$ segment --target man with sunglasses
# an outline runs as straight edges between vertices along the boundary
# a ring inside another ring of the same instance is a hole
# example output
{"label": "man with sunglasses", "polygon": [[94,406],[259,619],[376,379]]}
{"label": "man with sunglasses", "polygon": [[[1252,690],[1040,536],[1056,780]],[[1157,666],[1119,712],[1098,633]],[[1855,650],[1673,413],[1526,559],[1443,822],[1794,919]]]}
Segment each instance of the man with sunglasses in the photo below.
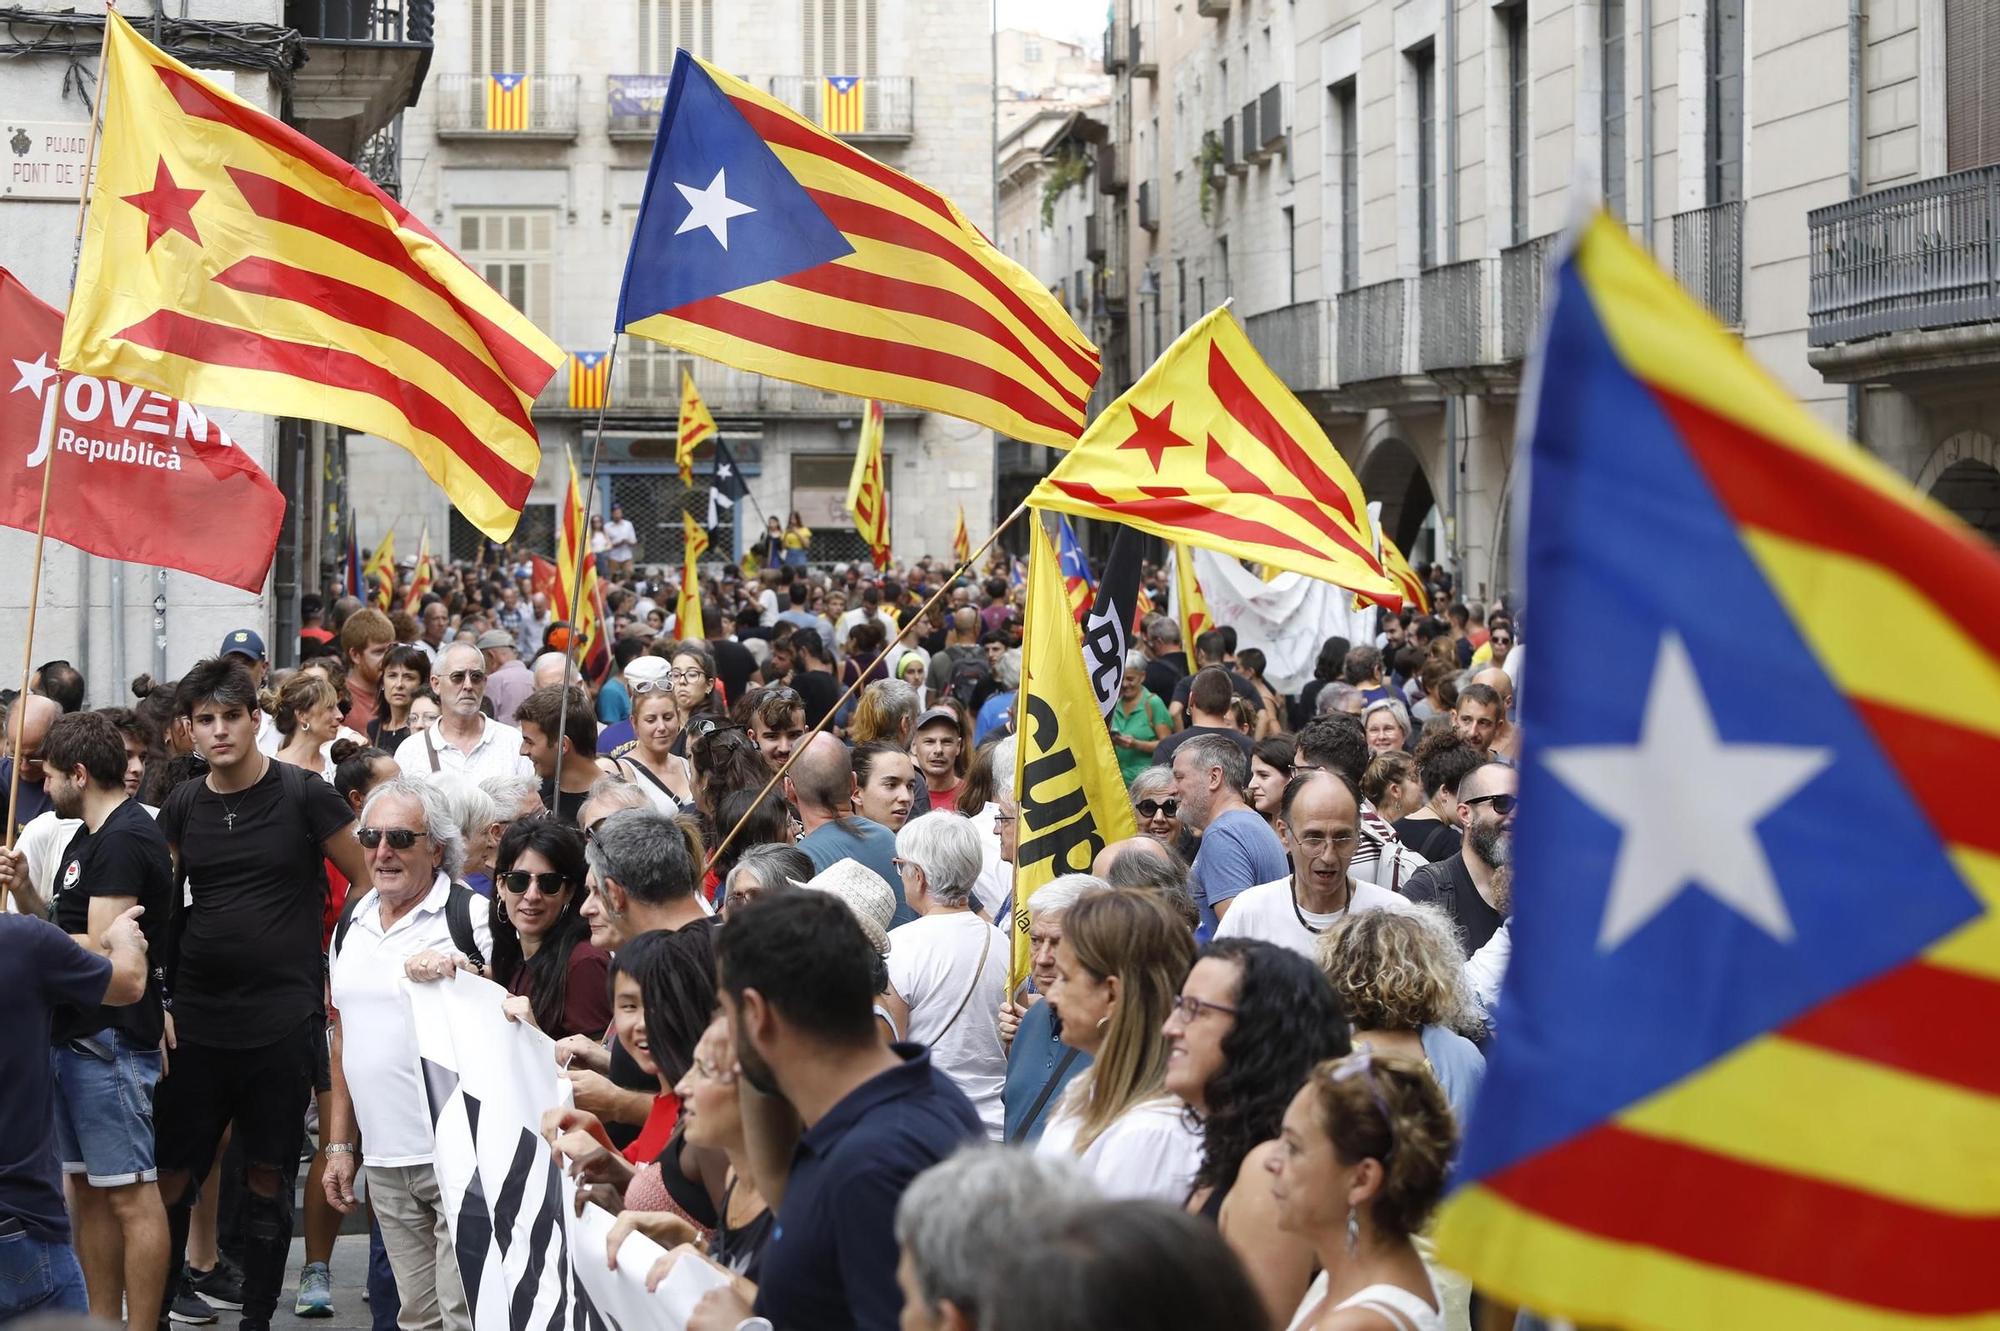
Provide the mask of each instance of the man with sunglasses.
{"label": "man with sunglasses", "polygon": [[455,643],[443,650],[431,682],[443,708],[439,720],[427,730],[408,736],[393,754],[402,772],[419,778],[444,773],[459,774],[474,782],[496,775],[531,775],[533,766],[522,753],[522,733],[516,728],[485,715],[480,706],[490,682],[480,649],[464,643]]}
{"label": "man with sunglasses", "polygon": [[187,908],[177,913],[168,947],[168,1059],[155,1107],[159,1188],[169,1219],[168,1279],[181,1272],[196,1181],[208,1176],[228,1124],[248,1167],[243,1219],[243,1327],[258,1331],[269,1325],[288,1260],[293,1224],[292,1195],[308,1103],[327,1074],[321,941],[328,859],[361,891],[369,884],[369,866],[352,832],[353,812],[328,781],[260,754],[256,746],[257,688],[240,660],[201,661],[180,680],[175,701],[209,770],[205,778],[183,782],[167,796],[158,818],[185,886]]}
{"label": "man with sunglasses", "polygon": [[1458,856],[1422,867],[1406,881],[1402,892],[1411,901],[1435,903],[1453,919],[1464,954],[1469,957],[1483,947],[1505,921],[1503,890],[1495,881],[1496,872],[1511,862],[1511,826],[1517,807],[1518,774],[1512,767],[1497,763],[1486,763],[1459,780],[1456,819],[1464,830],[1464,843]]}
{"label": "man with sunglasses", "polygon": [[[435,1141],[422,1087],[412,1016],[403,982],[445,980],[466,960],[454,936],[450,915],[463,861],[464,842],[444,791],[428,781],[397,777],[371,790],[354,840],[366,851],[370,887],[334,936],[328,955],[329,986],[334,1008],[332,1090],[322,1131],[327,1153],[322,1185],[329,1204],[345,1215],[357,1206],[354,1185],[365,1145],[368,1192],[400,1296],[402,1325],[469,1329],[471,1322],[433,1164]],[[492,951],[488,911],[470,911],[472,939],[482,960]]]}

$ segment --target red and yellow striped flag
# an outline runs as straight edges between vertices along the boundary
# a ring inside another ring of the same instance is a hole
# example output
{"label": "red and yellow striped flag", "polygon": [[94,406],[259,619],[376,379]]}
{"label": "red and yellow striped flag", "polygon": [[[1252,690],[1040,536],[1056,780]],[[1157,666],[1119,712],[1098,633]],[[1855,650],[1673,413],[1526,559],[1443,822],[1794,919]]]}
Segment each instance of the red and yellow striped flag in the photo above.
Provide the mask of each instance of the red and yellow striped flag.
{"label": "red and yellow striped flag", "polygon": [[952,543],[953,555],[955,563],[962,566],[970,559],[972,549],[964,506],[962,502],[958,506],[957,518]]}
{"label": "red and yellow striped flag", "polygon": [[868,544],[874,566],[878,570],[887,568],[890,558],[888,501],[883,465],[884,413],[880,402],[871,400],[865,404],[859,436],[859,445],[851,474],[846,503],[855,520],[857,532]]}
{"label": "red and yellow striped flag", "polygon": [[709,548],[710,542],[706,532],[689,513],[683,512],[684,557],[682,578],[676,613],[677,617],[676,636],[681,640],[705,638],[701,601],[698,560]]}
{"label": "red and yellow striped flag", "polygon": [[151,46],[115,11],[107,15],[102,144],[60,360],[64,369],[115,379],[207,405],[325,421],[388,439],[410,451],[468,520],[496,541],[510,537],[539,467],[541,451],[529,408],[563,360],[562,352],[416,219],[352,166]]}
{"label": "red and yellow striped flag", "polygon": [[692,465],[697,447],[713,439],[717,429],[713,417],[700,395],[688,367],[683,366],[682,378],[683,383],[679,415],[676,451],[676,461],[683,486],[691,486],[693,478]]}
{"label": "red and yellow striped flag", "polygon": [[946,197],[857,151],[772,97],[682,51],[677,55],[619,301],[618,325],[622,330],[747,370],[860,398],[897,402],[966,419],[1024,441],[1069,448],[1079,436],[1099,366],[1098,351],[1034,276],[998,251]]}
{"label": "red and yellow striped flag", "polygon": [[1313,417],[1267,366],[1232,315],[1220,307],[1186,330],[1126,393],[1102,410],[1080,442],[1031,493],[1029,504],[1073,515],[1125,523],[1170,541],[1204,546],[1242,559],[1294,570],[1350,589],[1399,601],[1400,594],[1382,569],[1358,482]]}
{"label": "red and yellow striped flag", "polygon": [[610,363],[609,354],[603,351],[569,353],[568,405],[573,409],[596,409],[604,406],[607,400]]}
{"label": "red and yellow striped flag", "polygon": [[404,602],[404,609],[413,614],[418,611],[423,597],[434,585],[435,573],[426,525],[421,531],[419,552]]}
{"label": "red and yellow striped flag", "polygon": [[[604,652],[600,592],[595,559],[589,548],[588,512],[573,457],[564,449],[568,480],[559,520],[556,555],[557,583],[552,602],[553,618],[570,623],[580,672],[596,679]],[[579,568],[582,575],[579,594],[572,606],[572,593]]]}
{"label": "red and yellow striped flag", "polygon": [[1184,651],[1191,667],[1194,660],[1194,644],[1199,636],[1215,626],[1195,570],[1192,551],[1184,544],[1175,542],[1171,552],[1170,610],[1181,627]]}
{"label": "red and yellow striped flag", "polygon": [[363,568],[363,580],[364,594],[369,602],[385,612],[392,606],[397,578],[396,574],[394,529],[393,524],[382,540],[375,546]]}
{"label": "red and yellow striped flag", "polygon": [[495,132],[521,132],[530,128],[530,106],[531,84],[527,75],[520,73],[493,73],[488,75],[485,86],[485,129]]}
{"label": "red and yellow striped flag", "polygon": [[860,76],[825,76],[822,82],[820,125],[829,133],[839,135],[853,135],[865,132],[865,110],[866,84]]}

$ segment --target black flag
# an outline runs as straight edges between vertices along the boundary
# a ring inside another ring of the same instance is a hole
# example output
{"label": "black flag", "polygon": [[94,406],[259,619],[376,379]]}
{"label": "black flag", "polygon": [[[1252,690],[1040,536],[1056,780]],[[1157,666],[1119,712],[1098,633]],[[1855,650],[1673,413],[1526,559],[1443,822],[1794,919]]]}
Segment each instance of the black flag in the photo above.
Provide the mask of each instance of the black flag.
{"label": "black flag", "polygon": [[1102,714],[1108,718],[1116,703],[1126,655],[1134,641],[1142,568],[1142,533],[1133,527],[1119,526],[1097,587],[1096,597],[1084,621],[1082,630],[1084,663]]}

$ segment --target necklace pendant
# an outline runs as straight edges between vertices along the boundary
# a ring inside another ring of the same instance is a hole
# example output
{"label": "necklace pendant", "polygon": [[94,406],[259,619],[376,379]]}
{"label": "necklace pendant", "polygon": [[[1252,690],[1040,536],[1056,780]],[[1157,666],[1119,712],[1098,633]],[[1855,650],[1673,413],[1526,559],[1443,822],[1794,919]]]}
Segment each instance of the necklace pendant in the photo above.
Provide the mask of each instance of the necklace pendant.
{"label": "necklace pendant", "polygon": [[232,811],[225,813],[226,830],[233,833],[234,822],[237,815]]}

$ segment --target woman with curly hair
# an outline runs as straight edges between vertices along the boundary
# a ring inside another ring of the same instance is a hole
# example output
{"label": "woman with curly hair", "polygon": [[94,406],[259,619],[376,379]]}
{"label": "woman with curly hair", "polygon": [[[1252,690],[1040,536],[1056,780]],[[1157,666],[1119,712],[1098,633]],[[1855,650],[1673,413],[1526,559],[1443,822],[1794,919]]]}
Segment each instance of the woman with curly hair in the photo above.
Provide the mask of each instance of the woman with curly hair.
{"label": "woman with curly hair", "polygon": [[1353,1046],[1405,1058],[1429,1069],[1462,1123],[1485,1074],[1483,1054],[1463,1032],[1479,1032],[1482,1018],[1465,979],[1463,959],[1451,921],[1434,906],[1418,905],[1404,912],[1379,911],[1348,914],[1327,928],[1320,941],[1320,963],[1351,1022]]}
{"label": "woman with curly hair", "polygon": [[1266,1170],[1287,1105],[1314,1065],[1349,1051],[1346,1023],[1331,985],[1311,961],[1289,949],[1263,941],[1232,937],[1215,941],[1200,953],[1164,1026],[1168,1049],[1164,1087],[1182,1100],[1203,1134],[1202,1159],[1186,1208],[1216,1220],[1222,1234],[1245,1265],[1273,1323],[1284,1324],[1313,1277],[1314,1257],[1309,1243],[1278,1230]]}

